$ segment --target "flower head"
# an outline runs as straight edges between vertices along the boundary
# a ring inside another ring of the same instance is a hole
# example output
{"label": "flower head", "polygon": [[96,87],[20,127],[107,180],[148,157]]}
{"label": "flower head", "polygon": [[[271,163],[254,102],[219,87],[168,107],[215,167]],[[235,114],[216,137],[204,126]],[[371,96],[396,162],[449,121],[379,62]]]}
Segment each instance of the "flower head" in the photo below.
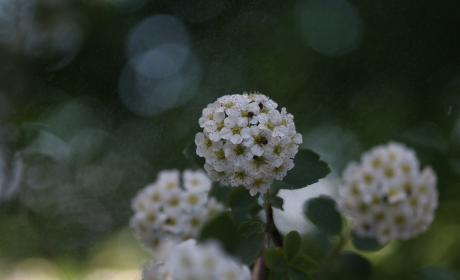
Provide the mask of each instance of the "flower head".
{"label": "flower head", "polygon": [[411,238],[426,230],[434,218],[434,212],[437,206],[436,174],[429,166],[420,172],[418,159],[413,151],[400,144],[390,142],[388,145],[376,147],[362,156],[360,164],[352,163],[348,165],[343,174],[343,182],[341,186],[341,198],[339,203],[341,210],[354,217],[354,228],[357,233],[362,236],[374,237],[382,244],[398,238]]}
{"label": "flower head", "polygon": [[250,280],[250,271],[248,267],[240,263],[224,253],[218,244],[214,243],[196,244],[195,239],[190,239],[170,249],[169,254],[165,259],[144,268],[142,280],[184,280],[188,279],[211,280],[217,279],[228,280]]}
{"label": "flower head", "polygon": [[225,185],[237,186],[243,185],[250,190],[251,196],[260,193],[265,193],[274,179],[282,180],[288,171],[294,167],[292,159],[298,152],[298,145],[302,143],[302,136],[296,132],[292,114],[287,113],[286,109],[282,108],[281,112],[277,110],[278,104],[263,94],[256,93],[227,95],[208,105],[203,111],[199,123],[204,130],[196,135],[197,153],[200,157],[204,157],[206,161],[205,169],[213,180],[218,181]]}
{"label": "flower head", "polygon": [[130,223],[136,234],[145,245],[152,249],[157,249],[166,240],[184,240],[190,238],[196,237],[203,223],[210,217],[223,209],[223,205],[213,199],[208,200],[207,193],[210,189],[211,185],[211,180],[201,171],[185,170],[182,175],[182,187],[179,170],[164,170],[159,173],[157,181],[141,190],[133,200],[132,207],[134,214],[131,218]]}

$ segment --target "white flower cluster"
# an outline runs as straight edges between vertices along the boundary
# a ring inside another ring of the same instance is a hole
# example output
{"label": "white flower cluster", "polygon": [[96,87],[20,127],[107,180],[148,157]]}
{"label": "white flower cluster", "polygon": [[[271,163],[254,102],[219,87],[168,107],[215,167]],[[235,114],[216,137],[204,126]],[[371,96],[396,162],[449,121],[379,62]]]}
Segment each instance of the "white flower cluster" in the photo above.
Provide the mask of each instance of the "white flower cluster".
{"label": "white flower cluster", "polygon": [[407,148],[401,144],[395,143],[390,143],[385,146],[379,146],[364,154],[361,159],[361,164],[352,163],[348,165],[343,175],[343,182],[341,186],[341,198],[339,204],[342,211],[351,214],[354,218],[354,229],[358,235],[376,238],[379,243],[383,244],[398,238],[408,239],[417,235],[426,230],[434,218],[434,212],[437,206],[436,174],[429,166],[422,171],[419,170],[419,162],[413,150]]}
{"label": "white flower cluster", "polygon": [[163,262],[158,263],[144,269],[142,280],[187,280],[191,279],[204,280],[250,280],[250,271],[248,267],[234,260],[224,253],[216,243],[209,243],[197,245],[195,239],[190,239],[174,247],[169,257]]}
{"label": "white flower cluster", "polygon": [[183,189],[180,185],[180,172],[177,170],[164,170],[159,173],[157,181],[141,190],[133,200],[132,207],[134,214],[131,218],[130,223],[135,232],[144,244],[151,249],[157,249],[161,242],[167,240],[183,240],[196,237],[203,223],[211,216],[223,210],[223,205],[218,202],[213,198],[208,200],[207,195],[211,185],[211,181],[204,172],[187,170],[183,171]]}
{"label": "white flower cluster", "polygon": [[199,123],[204,130],[196,135],[195,139],[197,155],[205,158],[206,162],[204,168],[212,179],[226,185],[236,186],[243,185],[248,189],[253,196],[259,192],[264,194],[275,179],[282,180],[286,175],[288,170],[294,168],[293,157],[298,153],[298,145],[302,143],[302,135],[296,132],[292,114],[287,113],[285,108],[281,108],[281,112],[275,109],[279,106],[266,96],[258,93],[250,94],[243,94],[227,95],[220,98],[215,102],[208,105],[203,111]]}

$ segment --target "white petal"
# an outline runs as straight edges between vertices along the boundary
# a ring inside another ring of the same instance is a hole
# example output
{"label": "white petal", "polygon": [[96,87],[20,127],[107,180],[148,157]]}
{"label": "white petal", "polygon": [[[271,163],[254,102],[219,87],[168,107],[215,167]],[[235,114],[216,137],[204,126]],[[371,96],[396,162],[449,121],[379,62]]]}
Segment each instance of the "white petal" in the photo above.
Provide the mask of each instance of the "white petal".
{"label": "white petal", "polygon": [[253,153],[253,155],[259,156],[263,155],[264,151],[259,145],[255,145],[251,148],[251,152]]}
{"label": "white petal", "polygon": [[220,136],[224,139],[228,140],[233,134],[230,128],[226,127],[224,127],[220,132]]}
{"label": "white petal", "polygon": [[240,136],[242,135],[236,134],[232,136],[231,135],[230,141],[234,144],[240,144],[242,142],[243,138]]}

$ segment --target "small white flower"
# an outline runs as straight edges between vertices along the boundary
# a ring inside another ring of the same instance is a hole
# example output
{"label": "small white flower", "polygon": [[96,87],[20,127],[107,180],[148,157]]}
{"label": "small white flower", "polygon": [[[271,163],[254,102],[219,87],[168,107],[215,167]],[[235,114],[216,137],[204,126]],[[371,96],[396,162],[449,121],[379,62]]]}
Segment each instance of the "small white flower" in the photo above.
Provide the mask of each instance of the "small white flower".
{"label": "small white flower", "polygon": [[214,151],[222,147],[223,143],[223,142],[216,140],[214,141],[209,138],[209,135],[204,134],[200,132],[196,134],[195,139],[195,143],[197,147],[196,152],[200,157],[204,157],[206,153],[210,151]]}
{"label": "small white flower", "polygon": [[234,144],[238,144],[242,142],[244,138],[248,138],[249,136],[248,120],[247,118],[239,117],[227,117],[224,121],[225,126],[221,129],[220,135],[223,139],[227,140],[231,140],[229,141]]}
{"label": "small white flower", "polygon": [[134,214],[130,220],[130,224],[136,234],[145,246],[151,249],[156,250],[168,240],[183,240],[196,237],[200,228],[207,219],[219,211],[223,210],[223,206],[213,199],[208,202],[207,193],[210,189],[211,183],[210,179],[201,171],[185,170],[183,174],[183,187],[181,187],[180,180],[180,172],[177,170],[164,170],[159,173],[157,181],[141,190],[133,200],[132,207]]}
{"label": "small white flower", "polygon": [[169,256],[162,262],[151,262],[152,264],[144,268],[143,275],[143,280],[183,280],[188,279],[211,280],[221,279],[224,280],[250,280],[251,277],[249,268],[224,253],[217,243],[213,243],[197,244],[195,240],[190,239],[175,246],[170,252]]}
{"label": "small white flower", "polygon": [[193,171],[191,170],[188,169],[184,170],[183,175],[184,187],[188,190],[195,192],[198,191],[198,192],[202,192],[209,191],[211,187],[211,181],[203,172],[199,171]]}
{"label": "small white flower", "polygon": [[228,160],[232,162],[236,166],[244,166],[244,165],[248,159],[249,161],[253,156],[250,149],[244,145],[242,144],[236,144],[228,143],[227,141],[227,147],[225,150],[225,155]]}
{"label": "small white flower", "polygon": [[429,166],[420,172],[419,163],[413,151],[398,143],[391,143],[385,146],[379,146],[364,154],[361,159],[361,164],[352,163],[347,166],[343,173],[343,183],[340,190],[341,196],[339,203],[340,208],[354,217],[354,229],[359,235],[373,237],[377,239],[379,243],[383,244],[394,239],[402,238],[406,239],[417,235],[426,230],[433,219],[437,203],[436,176]]}
{"label": "small white flower", "polygon": [[234,172],[230,178],[231,180],[231,185],[234,187],[242,185],[247,186],[251,185],[253,179],[248,171],[244,168],[240,166],[236,166],[234,169]]}
{"label": "small white flower", "polygon": [[[202,134],[196,136],[197,154],[206,159],[205,169],[210,177],[214,180],[219,181],[223,184],[235,186],[242,184],[248,187],[252,182],[251,176],[263,172],[267,178],[282,180],[286,174],[293,166],[292,158],[297,154],[299,146],[302,142],[302,136],[296,132],[293,115],[288,113],[285,108],[281,108],[281,113],[277,110],[278,104],[263,94],[246,92],[241,95],[235,94],[221,97],[205,109],[199,121],[200,125],[204,129]],[[265,186],[259,190],[263,194],[266,190]],[[253,160],[262,157],[259,162]]]}
{"label": "small white flower", "polygon": [[260,192],[261,194],[265,193],[273,182],[273,178],[265,175],[267,174],[263,172],[260,172],[253,177],[251,183],[246,186],[246,188],[250,190],[250,194],[253,196]]}

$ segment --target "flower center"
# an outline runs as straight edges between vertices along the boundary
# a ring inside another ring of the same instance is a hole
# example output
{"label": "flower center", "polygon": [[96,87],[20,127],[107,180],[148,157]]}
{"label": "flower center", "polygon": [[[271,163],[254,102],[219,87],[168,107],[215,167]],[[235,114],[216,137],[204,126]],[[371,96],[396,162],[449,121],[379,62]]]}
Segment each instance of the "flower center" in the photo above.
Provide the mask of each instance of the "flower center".
{"label": "flower center", "polygon": [[238,155],[243,155],[245,151],[246,147],[240,144],[235,148],[235,153]]}
{"label": "flower center", "polygon": [[224,160],[226,159],[224,150],[222,149],[220,149],[216,154],[218,160]]}
{"label": "flower center", "polygon": [[242,128],[237,125],[235,125],[232,129],[233,134],[240,134]]}
{"label": "flower center", "polygon": [[210,148],[211,147],[213,143],[211,139],[207,138],[205,140],[205,144],[207,148]]}
{"label": "flower center", "polygon": [[266,123],[266,127],[271,130],[272,130],[276,127],[275,126],[270,120]]}
{"label": "flower center", "polygon": [[283,147],[279,144],[278,145],[274,147],[273,152],[277,155],[278,155],[283,151]]}

